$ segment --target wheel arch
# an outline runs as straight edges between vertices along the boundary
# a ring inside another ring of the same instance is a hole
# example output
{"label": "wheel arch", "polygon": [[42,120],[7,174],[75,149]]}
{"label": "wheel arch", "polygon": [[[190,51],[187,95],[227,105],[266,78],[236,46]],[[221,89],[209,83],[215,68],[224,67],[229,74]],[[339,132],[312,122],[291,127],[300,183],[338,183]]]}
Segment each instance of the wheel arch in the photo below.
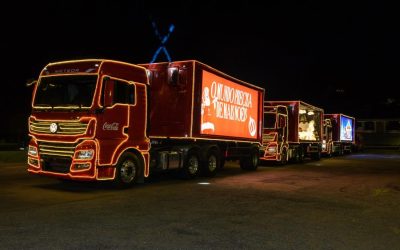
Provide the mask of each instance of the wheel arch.
{"label": "wheel arch", "polygon": [[215,150],[217,152],[218,156],[218,158],[221,158],[221,152],[220,147],[216,144],[205,144],[207,145],[203,145],[200,149],[199,147],[199,156],[201,161],[206,161],[207,159],[207,155],[211,150]]}
{"label": "wheel arch", "polygon": [[131,153],[133,154],[138,158],[140,166],[140,169],[138,181],[139,183],[143,183],[144,181],[144,177],[147,177],[148,175],[149,161],[148,152],[144,153],[137,149],[138,148],[127,148],[118,155],[115,166],[116,167],[118,163],[119,163],[122,156],[127,153]]}

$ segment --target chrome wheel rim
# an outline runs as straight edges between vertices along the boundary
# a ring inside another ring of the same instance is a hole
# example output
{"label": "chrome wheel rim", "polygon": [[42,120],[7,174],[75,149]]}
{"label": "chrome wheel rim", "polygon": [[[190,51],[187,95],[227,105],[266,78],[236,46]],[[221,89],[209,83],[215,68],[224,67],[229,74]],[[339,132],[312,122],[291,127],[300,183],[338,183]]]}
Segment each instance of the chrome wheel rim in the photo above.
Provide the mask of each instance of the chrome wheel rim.
{"label": "chrome wheel rim", "polygon": [[197,173],[199,166],[198,160],[196,156],[194,156],[194,155],[190,157],[188,163],[188,170],[191,175],[193,175]]}
{"label": "chrome wheel rim", "polygon": [[208,160],[208,168],[210,172],[213,172],[217,167],[217,159],[215,155],[211,155]]}
{"label": "chrome wheel rim", "polygon": [[120,169],[120,175],[122,182],[127,183],[128,183],[132,182],[136,175],[136,168],[135,163],[131,160],[128,160],[124,161]]}

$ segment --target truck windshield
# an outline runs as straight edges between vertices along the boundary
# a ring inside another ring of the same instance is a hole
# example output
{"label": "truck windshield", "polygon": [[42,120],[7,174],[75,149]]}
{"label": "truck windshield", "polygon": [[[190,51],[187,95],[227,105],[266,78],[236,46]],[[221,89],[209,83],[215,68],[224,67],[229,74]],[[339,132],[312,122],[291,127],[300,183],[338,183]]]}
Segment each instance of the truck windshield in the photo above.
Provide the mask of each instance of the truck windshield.
{"label": "truck windshield", "polygon": [[94,93],[97,79],[97,75],[70,75],[66,76],[61,76],[43,77],[38,84],[34,102],[34,107],[47,107],[51,108],[60,107],[69,107],[74,108],[90,107],[92,103]]}
{"label": "truck windshield", "polygon": [[276,124],[276,114],[274,113],[264,113],[264,128],[269,128],[271,129],[275,128]]}

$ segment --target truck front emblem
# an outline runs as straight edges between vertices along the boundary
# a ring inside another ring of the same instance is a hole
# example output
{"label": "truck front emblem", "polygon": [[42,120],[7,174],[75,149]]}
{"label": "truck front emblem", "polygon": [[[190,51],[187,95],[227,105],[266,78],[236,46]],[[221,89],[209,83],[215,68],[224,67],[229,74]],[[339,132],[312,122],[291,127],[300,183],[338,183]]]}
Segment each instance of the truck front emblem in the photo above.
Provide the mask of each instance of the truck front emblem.
{"label": "truck front emblem", "polygon": [[51,123],[49,129],[51,133],[56,133],[58,129],[58,125],[55,123]]}
{"label": "truck front emblem", "polygon": [[250,115],[249,122],[248,126],[250,135],[253,137],[255,136],[257,131],[257,127],[255,119],[253,119]]}

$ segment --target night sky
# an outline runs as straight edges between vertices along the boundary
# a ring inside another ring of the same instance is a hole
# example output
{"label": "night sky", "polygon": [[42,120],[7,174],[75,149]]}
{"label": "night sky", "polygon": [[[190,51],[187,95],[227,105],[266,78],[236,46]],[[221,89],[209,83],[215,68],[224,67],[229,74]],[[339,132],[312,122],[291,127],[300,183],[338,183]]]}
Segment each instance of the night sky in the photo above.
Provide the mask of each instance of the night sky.
{"label": "night sky", "polygon": [[[33,1],[29,4],[15,1],[2,8],[1,22],[2,36],[0,43],[2,51],[2,86],[0,103],[2,116],[0,140],[25,137],[30,106],[31,90],[24,85],[28,80],[37,78],[40,71],[47,63],[62,60],[93,58],[102,58],[126,61],[132,63],[146,63],[150,61],[160,42],[154,33],[151,22],[155,20],[162,35],[166,34],[171,23],[176,26],[168,41],[166,47],[173,60],[196,59],[237,78],[265,88],[267,100],[297,99],[324,108],[326,113],[342,113],[361,118],[400,117],[400,99],[398,66],[400,38],[396,9],[377,1],[342,1],[276,1],[266,2],[261,7],[257,1],[216,3],[209,1],[177,1],[128,1],[121,3],[114,1]],[[166,57],[161,53],[157,61],[165,61]]]}

